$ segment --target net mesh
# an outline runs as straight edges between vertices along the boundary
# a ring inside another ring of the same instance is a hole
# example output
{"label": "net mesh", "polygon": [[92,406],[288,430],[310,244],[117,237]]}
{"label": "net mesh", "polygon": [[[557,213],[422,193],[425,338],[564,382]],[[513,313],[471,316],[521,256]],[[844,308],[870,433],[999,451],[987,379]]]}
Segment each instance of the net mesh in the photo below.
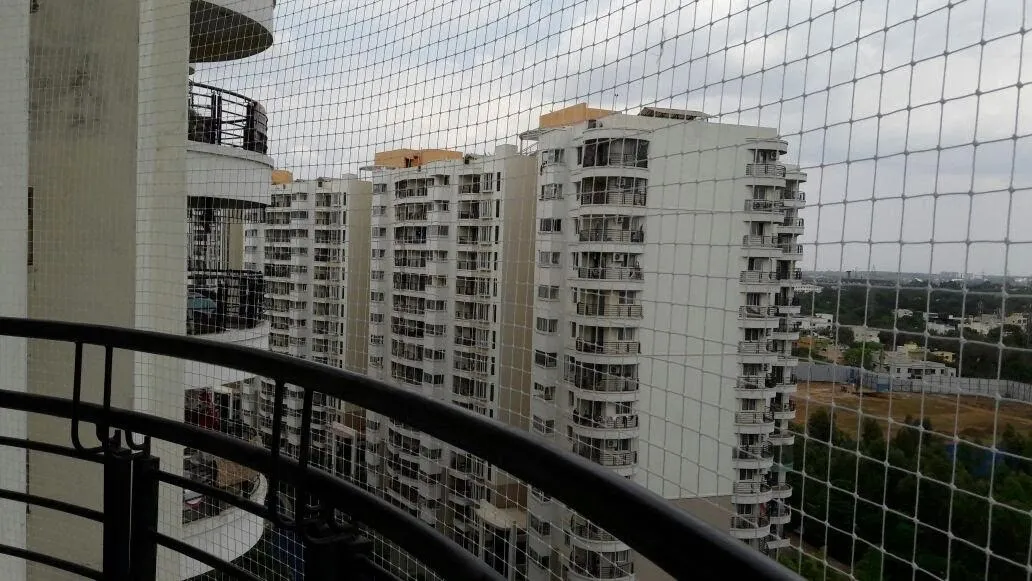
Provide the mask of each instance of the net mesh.
{"label": "net mesh", "polygon": [[[0,314],[102,323],[189,335],[274,351],[371,376],[524,430],[641,485],[812,580],[1032,578],[1032,321],[1031,238],[1020,217],[1032,215],[1027,67],[1028,3],[1017,0],[737,0],[589,2],[335,2],[311,0],[37,0],[0,4],[0,297]],[[314,463],[409,511],[513,580],[667,579],[667,575],[590,520],[485,461],[393,419],[317,393],[310,427]],[[115,403],[273,447],[276,380],[212,365],[121,353],[114,358]],[[295,579],[304,568],[304,545],[293,533],[210,496],[163,484],[159,529],[269,580]],[[100,566],[99,527],[53,512],[0,499],[0,544],[60,553],[81,565]],[[295,515],[305,511],[306,499],[264,475],[191,448],[156,443],[164,469]],[[42,454],[0,447],[0,486],[98,507],[101,474]],[[0,388],[68,396],[71,347],[0,337]],[[437,578],[430,569],[364,522],[376,565],[405,580]],[[0,409],[0,435],[65,442],[68,424]],[[296,456],[305,430],[302,389],[285,385],[281,450]],[[197,561],[162,550],[158,568],[162,579],[220,579]],[[62,578],[51,568],[0,555],[0,578]],[[104,355],[86,351],[86,399],[99,399]]]}

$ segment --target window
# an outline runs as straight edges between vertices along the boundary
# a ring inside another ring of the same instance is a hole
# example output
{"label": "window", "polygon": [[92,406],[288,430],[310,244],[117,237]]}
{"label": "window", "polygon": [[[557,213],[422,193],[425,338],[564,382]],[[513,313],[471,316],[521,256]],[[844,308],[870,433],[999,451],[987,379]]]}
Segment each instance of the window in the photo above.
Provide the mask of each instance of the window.
{"label": "window", "polygon": [[371,313],[370,316],[370,321],[376,323],[380,323],[384,322],[384,314],[380,313]]}
{"label": "window", "polygon": [[541,186],[540,200],[557,200],[562,199],[563,191],[563,184],[546,184]]}
{"label": "window", "polygon": [[562,226],[562,218],[542,218],[539,222],[539,232],[544,233],[549,233],[553,232],[557,233],[562,231],[561,224]]}
{"label": "window", "polygon": [[561,257],[559,252],[539,251],[538,265],[543,266],[559,266],[561,261]]}
{"label": "window", "polygon": [[482,191],[486,192],[490,192],[495,190],[494,178],[494,174],[488,173],[489,174],[484,174],[481,182],[482,186]]}
{"label": "window", "polygon": [[385,237],[387,233],[387,227],[374,227],[372,230],[372,237]]}
{"label": "window", "polygon": [[544,300],[558,300],[560,291],[558,286],[544,285],[538,285],[537,290],[538,288],[537,294],[538,298]]}
{"label": "window", "polygon": [[372,258],[376,259],[385,257],[386,251],[385,249],[372,249]]}
{"label": "window", "polygon": [[372,216],[385,216],[386,214],[387,207],[383,205],[376,205],[378,206],[373,206],[372,211]]}
{"label": "window", "polygon": [[536,432],[543,435],[550,435],[554,433],[555,421],[551,419],[547,420],[534,416],[532,421],[533,429]]}
{"label": "window", "polygon": [[370,359],[370,366],[374,368],[383,368],[383,356],[371,356]]}
{"label": "window", "polygon": [[542,151],[541,156],[542,165],[555,164],[563,163],[564,159],[564,149],[550,149]]}
{"label": "window", "polygon": [[445,225],[431,225],[428,230],[428,235],[431,237],[447,237],[449,234],[449,226]]}
{"label": "window", "polygon": [[553,319],[538,317],[536,319],[536,329],[540,332],[552,334],[556,333],[558,328],[558,319]]}
{"label": "window", "polygon": [[370,338],[370,343],[373,345],[383,345],[384,339],[385,338],[381,335],[371,335]]}
{"label": "window", "polygon": [[445,200],[436,200],[432,202],[432,211],[439,212],[445,212],[449,211],[449,201]]}
{"label": "window", "polygon": [[387,192],[387,183],[374,183],[372,192],[375,194],[383,194]]}
{"label": "window", "polygon": [[370,296],[370,300],[376,302],[382,302],[384,299],[384,293],[376,291],[371,291]]}
{"label": "window", "polygon": [[539,366],[547,368],[555,368],[557,365],[557,354],[544,352],[539,350],[535,350],[534,363]]}
{"label": "window", "polygon": [[372,272],[371,270],[371,280],[383,280],[384,278],[384,271],[377,270],[373,270]]}

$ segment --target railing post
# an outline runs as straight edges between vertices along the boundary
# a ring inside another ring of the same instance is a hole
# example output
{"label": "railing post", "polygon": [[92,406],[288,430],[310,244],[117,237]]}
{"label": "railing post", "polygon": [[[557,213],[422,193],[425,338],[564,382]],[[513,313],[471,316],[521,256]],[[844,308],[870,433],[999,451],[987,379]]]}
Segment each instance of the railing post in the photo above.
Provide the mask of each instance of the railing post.
{"label": "railing post", "polygon": [[103,574],[105,581],[121,581],[129,578],[131,528],[132,524],[132,451],[112,445],[104,454],[103,517]]}
{"label": "railing post", "polygon": [[129,580],[134,581],[154,581],[156,577],[157,542],[155,534],[157,530],[159,502],[159,460],[148,453],[134,457],[132,489],[132,521],[130,555],[131,563]]}

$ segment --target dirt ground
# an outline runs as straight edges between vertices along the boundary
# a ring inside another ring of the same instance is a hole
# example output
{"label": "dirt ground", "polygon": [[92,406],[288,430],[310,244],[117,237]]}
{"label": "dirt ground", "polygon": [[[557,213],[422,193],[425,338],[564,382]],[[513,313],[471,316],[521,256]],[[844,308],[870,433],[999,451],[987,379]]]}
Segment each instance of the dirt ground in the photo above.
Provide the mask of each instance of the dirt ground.
{"label": "dirt ground", "polygon": [[798,411],[797,420],[801,422],[806,415],[822,407],[830,409],[833,403],[838,428],[850,434],[856,434],[859,421],[869,416],[887,425],[890,414],[894,421],[902,423],[907,416],[930,419],[934,432],[950,436],[958,436],[987,443],[992,439],[997,406],[999,406],[997,433],[1001,433],[1008,423],[1021,433],[1032,434],[1032,404],[1004,401],[998,403],[990,397],[966,396],[952,396],[904,393],[854,393],[851,386],[836,385],[834,392],[832,384],[800,382],[795,399]]}

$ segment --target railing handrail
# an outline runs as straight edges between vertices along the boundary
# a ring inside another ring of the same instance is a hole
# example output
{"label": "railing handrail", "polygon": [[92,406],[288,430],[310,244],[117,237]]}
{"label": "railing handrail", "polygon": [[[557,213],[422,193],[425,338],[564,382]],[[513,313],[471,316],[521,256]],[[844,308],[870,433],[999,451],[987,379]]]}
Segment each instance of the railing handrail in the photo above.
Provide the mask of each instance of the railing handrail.
{"label": "railing handrail", "polygon": [[[269,351],[186,336],[92,324],[0,317],[0,336],[41,339],[94,345],[212,364],[244,371],[336,398],[392,418],[460,448],[543,490],[620,538],[646,558],[674,576],[758,575],[762,579],[800,580],[798,576],[744,544],[670,504],[667,500],[589,461],[539,441],[535,436],[463,409],[356,373]],[[36,410],[69,418],[76,410],[80,419],[197,448],[285,480],[303,481],[312,493],[340,504],[360,522],[373,523],[390,538],[388,528],[408,533],[405,549],[449,578],[492,578],[491,569],[470,553],[454,552],[451,542],[417,518],[378,500],[375,495],[319,469],[301,469],[297,462],[256,445],[215,432],[157,416],[54,397],[0,390],[0,406],[24,411]],[[699,551],[683,551],[686,540]],[[585,488],[595,492],[589,496],[582,494]]]}

